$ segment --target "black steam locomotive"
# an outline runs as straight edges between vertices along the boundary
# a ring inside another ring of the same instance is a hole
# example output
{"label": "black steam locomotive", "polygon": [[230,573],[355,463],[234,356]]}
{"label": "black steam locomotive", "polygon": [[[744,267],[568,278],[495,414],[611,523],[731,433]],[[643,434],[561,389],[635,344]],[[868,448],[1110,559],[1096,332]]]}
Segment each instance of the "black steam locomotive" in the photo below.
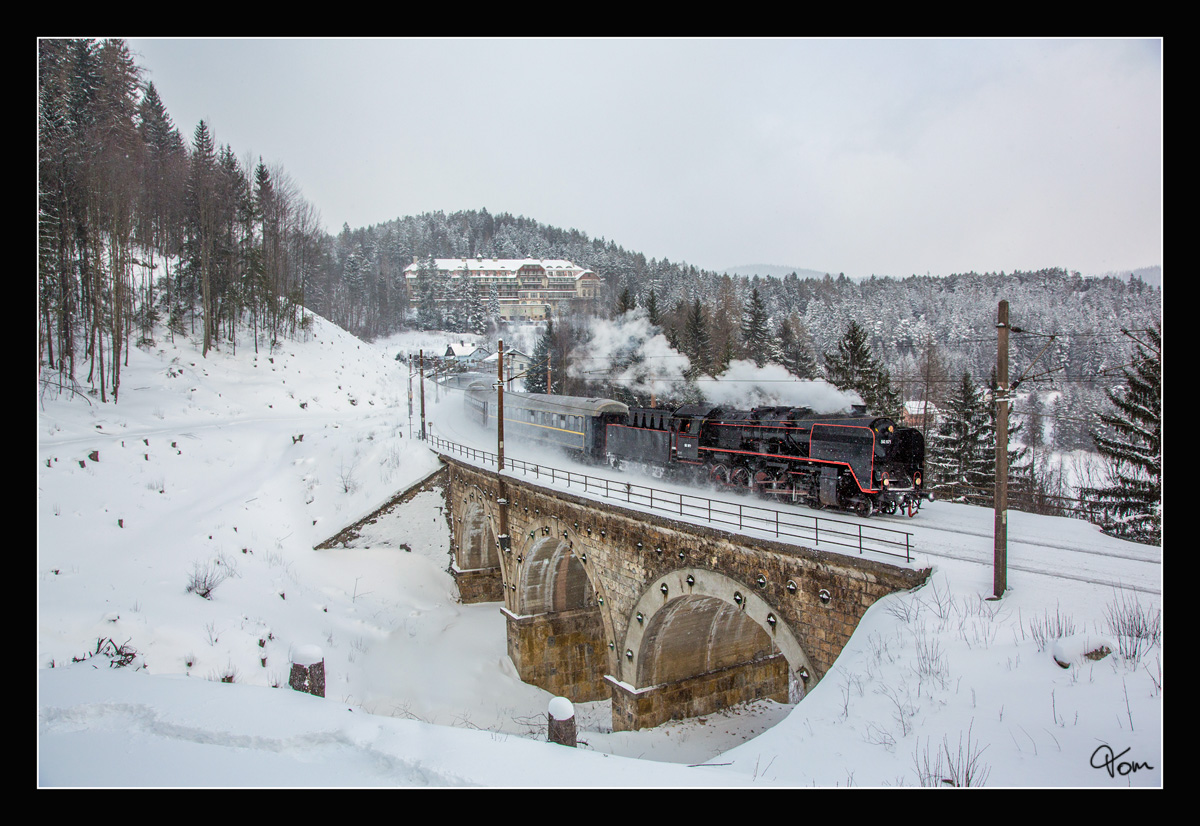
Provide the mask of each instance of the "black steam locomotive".
{"label": "black steam locomotive", "polygon": [[[897,426],[892,419],[868,415],[861,406],[846,414],[818,415],[803,407],[762,407],[746,410],[695,404],[674,408],[635,408],[607,399],[516,393],[504,394],[505,437],[562,447],[592,462],[606,462],[614,466],[641,465],[657,472],[665,472],[819,508],[832,507],[853,510],[866,517],[877,511],[890,514],[902,511],[914,517],[923,495],[924,441],[919,430]],[[466,407],[482,424],[495,426],[496,393],[488,387],[477,386],[466,390]]]}

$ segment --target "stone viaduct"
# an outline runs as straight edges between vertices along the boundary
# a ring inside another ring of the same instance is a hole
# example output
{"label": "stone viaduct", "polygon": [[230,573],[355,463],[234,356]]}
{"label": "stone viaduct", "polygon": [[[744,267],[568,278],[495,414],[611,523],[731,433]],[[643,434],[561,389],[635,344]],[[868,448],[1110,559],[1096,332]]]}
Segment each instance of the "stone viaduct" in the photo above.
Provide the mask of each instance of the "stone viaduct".
{"label": "stone viaduct", "polygon": [[447,506],[453,532],[454,573],[463,602],[501,601],[507,621],[507,650],[522,679],[578,703],[611,698],[613,731],[652,727],[670,719],[697,716],[753,699],[798,700],[826,674],[868,607],[884,595],[924,584],[930,572],[768,540],[754,539],[582,497],[462,462],[442,453],[448,467]]}

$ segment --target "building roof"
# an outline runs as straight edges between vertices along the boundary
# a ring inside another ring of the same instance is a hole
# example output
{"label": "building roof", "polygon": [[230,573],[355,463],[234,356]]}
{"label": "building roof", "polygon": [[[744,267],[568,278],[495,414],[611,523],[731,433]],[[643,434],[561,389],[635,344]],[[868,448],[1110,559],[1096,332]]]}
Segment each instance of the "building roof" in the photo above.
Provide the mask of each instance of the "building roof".
{"label": "building roof", "polygon": [[[513,349],[506,349],[504,353],[506,357],[511,358],[523,359],[528,360],[530,357],[520,351]],[[494,363],[498,358],[498,353],[493,352],[482,361],[486,362],[490,362]]]}
{"label": "building roof", "polygon": [[[587,275],[596,277],[592,271],[566,260],[558,259],[500,259],[475,257],[477,258],[438,258],[434,260],[439,270],[452,271],[466,271],[472,274],[487,272],[499,272],[506,275],[516,276],[522,268],[531,267],[540,268],[550,275],[568,276],[578,278]],[[404,269],[407,277],[415,277],[422,266],[418,259]]]}
{"label": "building roof", "polygon": [[931,402],[913,401],[904,401],[904,407],[907,412],[913,415],[919,415],[925,412],[927,403],[927,408],[930,413],[936,413],[937,409],[936,405]]}

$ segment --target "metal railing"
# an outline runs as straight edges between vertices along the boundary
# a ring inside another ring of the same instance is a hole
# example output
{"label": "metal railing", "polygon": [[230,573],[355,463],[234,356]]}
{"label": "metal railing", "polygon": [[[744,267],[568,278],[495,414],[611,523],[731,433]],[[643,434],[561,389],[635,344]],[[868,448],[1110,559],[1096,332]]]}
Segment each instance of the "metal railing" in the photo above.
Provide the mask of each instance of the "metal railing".
{"label": "metal railing", "polygon": [[[777,538],[786,538],[857,549],[860,555],[866,551],[902,558],[907,562],[912,562],[912,534],[905,531],[740,503],[735,503],[604,478],[506,457],[506,470],[511,474],[523,474],[557,487],[576,488],[582,492],[685,519],[700,519],[712,525],[726,525],[739,531],[754,530],[772,534]],[[463,445],[429,434],[426,440],[440,452],[453,453],[488,464],[497,465],[497,454]]]}

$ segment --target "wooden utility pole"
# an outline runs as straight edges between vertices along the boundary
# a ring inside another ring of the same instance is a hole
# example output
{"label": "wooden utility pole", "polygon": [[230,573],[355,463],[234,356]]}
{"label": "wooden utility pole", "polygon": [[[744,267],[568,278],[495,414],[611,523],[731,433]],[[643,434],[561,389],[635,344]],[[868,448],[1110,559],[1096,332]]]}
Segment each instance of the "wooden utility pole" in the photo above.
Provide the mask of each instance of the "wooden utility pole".
{"label": "wooden utility pole", "polygon": [[510,550],[510,538],[508,534],[508,522],[506,481],[503,475],[504,465],[504,414],[503,399],[504,391],[503,342],[501,339],[498,344],[497,405],[498,457],[498,491],[497,502],[499,513],[499,534],[497,540],[501,554]]}
{"label": "wooden utility pole", "polygon": [[498,354],[497,401],[498,461],[498,472],[502,473],[504,469],[504,412],[503,401],[504,395],[503,354],[503,342],[501,339],[498,343]]}
{"label": "wooden utility pole", "polygon": [[1008,454],[1008,418],[1009,414],[1008,359],[1009,334],[1010,330],[1008,302],[1003,300],[999,302],[996,327],[998,332],[996,411],[995,488],[994,573],[994,598],[1001,598],[1007,587],[1007,578]]}
{"label": "wooden utility pole", "polygon": [[419,357],[420,383],[420,407],[421,417],[420,436],[421,440],[426,440],[426,417],[425,404],[424,381],[423,350],[419,350]]}

